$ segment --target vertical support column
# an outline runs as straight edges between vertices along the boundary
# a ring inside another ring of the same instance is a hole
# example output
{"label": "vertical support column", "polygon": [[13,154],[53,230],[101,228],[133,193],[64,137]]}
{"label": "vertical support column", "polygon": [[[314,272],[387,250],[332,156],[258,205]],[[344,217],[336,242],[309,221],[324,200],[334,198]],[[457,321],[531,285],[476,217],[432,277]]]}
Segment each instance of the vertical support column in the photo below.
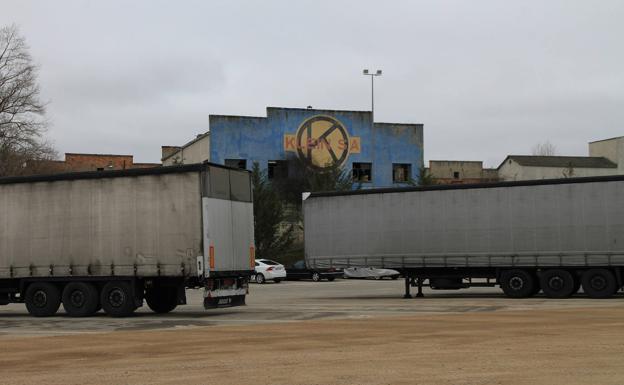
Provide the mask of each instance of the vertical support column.
{"label": "vertical support column", "polygon": [[411,277],[408,275],[406,275],[405,278],[405,293],[403,297],[404,299],[412,298],[411,293],[410,295]]}
{"label": "vertical support column", "polygon": [[417,284],[417,289],[418,289],[416,297],[419,298],[425,297],[422,291],[423,279],[421,278],[417,278],[416,282]]}

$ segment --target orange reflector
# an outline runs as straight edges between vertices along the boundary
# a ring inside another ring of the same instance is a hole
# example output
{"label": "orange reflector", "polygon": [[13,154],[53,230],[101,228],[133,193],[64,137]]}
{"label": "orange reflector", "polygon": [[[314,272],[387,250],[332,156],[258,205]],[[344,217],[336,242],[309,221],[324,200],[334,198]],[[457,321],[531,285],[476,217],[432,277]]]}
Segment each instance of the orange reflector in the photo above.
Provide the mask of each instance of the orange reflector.
{"label": "orange reflector", "polygon": [[209,265],[211,269],[214,269],[215,267],[214,247],[213,245],[212,245],[210,246],[209,247]]}
{"label": "orange reflector", "polygon": [[250,249],[250,267],[253,269],[255,266],[255,250],[254,246],[251,246]]}

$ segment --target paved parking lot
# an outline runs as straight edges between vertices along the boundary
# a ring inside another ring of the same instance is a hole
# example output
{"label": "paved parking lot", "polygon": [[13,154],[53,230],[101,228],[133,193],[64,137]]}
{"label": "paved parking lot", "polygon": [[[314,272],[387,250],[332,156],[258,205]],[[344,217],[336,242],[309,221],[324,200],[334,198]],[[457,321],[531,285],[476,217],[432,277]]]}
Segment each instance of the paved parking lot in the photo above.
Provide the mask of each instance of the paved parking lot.
{"label": "paved parking lot", "polygon": [[57,316],[48,318],[35,318],[28,315],[23,304],[0,305],[0,337],[35,335],[56,335],[110,331],[168,329],[181,329],[202,326],[233,325],[247,325],[273,323],[286,323],[304,320],[327,319],[364,319],[415,315],[484,312],[496,312],[504,310],[522,311],[621,306],[624,302],[624,296],[620,295],[608,300],[589,299],[581,295],[566,300],[554,300],[539,296],[528,299],[511,299],[504,297],[498,288],[478,288],[456,291],[432,291],[425,288],[425,298],[403,299],[403,280],[338,280],[334,282],[286,281],[278,284],[268,283],[263,285],[251,284],[246,306],[233,308],[204,310],[202,306],[202,290],[188,290],[188,305],[180,306],[173,313],[162,315],[152,313],[146,305],[137,311],[134,317],[119,319],[107,317],[101,311],[96,317],[82,318],[71,318],[64,315],[62,307]]}

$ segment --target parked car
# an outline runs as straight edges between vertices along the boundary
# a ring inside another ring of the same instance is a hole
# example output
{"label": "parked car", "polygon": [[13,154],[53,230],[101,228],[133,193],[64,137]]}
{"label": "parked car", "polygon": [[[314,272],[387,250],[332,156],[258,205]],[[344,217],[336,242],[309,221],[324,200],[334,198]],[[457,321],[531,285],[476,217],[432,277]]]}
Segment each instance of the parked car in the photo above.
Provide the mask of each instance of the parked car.
{"label": "parked car", "polygon": [[400,276],[400,272],[392,269],[387,269],[367,267],[353,267],[344,269],[344,278],[375,279],[385,279],[383,278],[398,279]]}
{"label": "parked car", "polygon": [[282,280],[286,278],[286,270],[283,265],[275,261],[267,259],[257,259],[255,262],[255,273],[252,279],[257,283],[261,284],[267,281],[272,281],[278,283]]}
{"label": "parked car", "polygon": [[307,268],[304,260],[299,260],[290,266],[286,268],[287,275],[287,279],[291,280],[310,279],[316,282],[326,279],[329,281],[333,281],[337,278],[342,278],[343,274],[342,271],[334,269],[311,269]]}

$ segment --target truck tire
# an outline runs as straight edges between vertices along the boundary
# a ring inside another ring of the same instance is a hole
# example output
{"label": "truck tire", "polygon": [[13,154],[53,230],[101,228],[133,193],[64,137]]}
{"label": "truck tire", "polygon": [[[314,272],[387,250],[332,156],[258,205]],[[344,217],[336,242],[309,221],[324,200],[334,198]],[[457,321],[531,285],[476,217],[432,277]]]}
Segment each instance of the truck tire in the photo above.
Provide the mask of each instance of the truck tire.
{"label": "truck tire", "polygon": [[584,272],[581,279],[583,290],[590,298],[608,298],[615,294],[617,290],[617,281],[613,273],[607,269],[591,269]]}
{"label": "truck tire", "polygon": [[62,295],[62,301],[64,309],[69,316],[76,317],[82,317],[94,315],[98,310],[100,300],[98,290],[93,284],[84,282],[71,282],[65,286]]}
{"label": "truck tire", "polygon": [[574,277],[569,271],[561,269],[548,269],[540,273],[540,285],[545,295],[551,298],[569,298],[574,292],[575,286]]}
{"label": "truck tire", "polygon": [[175,309],[178,304],[177,291],[177,287],[157,287],[146,290],[145,298],[146,302],[150,309],[156,313],[163,314],[168,313]]}
{"label": "truck tire", "polygon": [[509,270],[506,270],[501,273],[500,280],[501,280],[500,285],[505,295],[512,298],[525,298],[534,295],[537,286],[539,290],[539,286],[533,274],[527,271],[520,269],[513,269]]}
{"label": "truck tire", "polygon": [[130,315],[135,311],[135,306],[132,288],[128,282],[120,281],[112,281],[105,284],[101,292],[100,299],[103,310],[110,316],[115,317],[125,317]]}
{"label": "truck tire", "polygon": [[59,309],[61,302],[61,294],[59,288],[51,283],[43,282],[34,282],[27,287],[25,295],[25,302],[27,310],[32,316],[41,317],[53,316]]}

